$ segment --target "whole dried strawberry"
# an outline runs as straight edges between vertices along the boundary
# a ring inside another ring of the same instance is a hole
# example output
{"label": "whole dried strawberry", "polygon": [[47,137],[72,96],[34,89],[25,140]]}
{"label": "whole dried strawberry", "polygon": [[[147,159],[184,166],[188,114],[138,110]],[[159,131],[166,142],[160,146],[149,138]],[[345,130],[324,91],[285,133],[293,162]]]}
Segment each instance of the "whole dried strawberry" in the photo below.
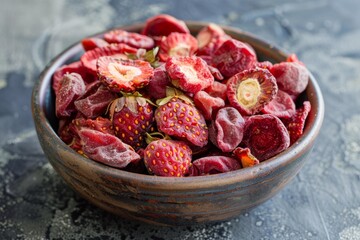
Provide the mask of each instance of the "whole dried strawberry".
{"label": "whole dried strawberry", "polygon": [[175,96],[173,97],[168,97],[159,102],[160,106],[156,109],[155,114],[155,119],[159,130],[166,134],[189,142],[193,145],[201,147],[205,146],[208,142],[208,129],[204,118],[202,114],[193,106],[191,102],[186,100],[181,96]]}
{"label": "whole dried strawberry", "polygon": [[110,31],[104,34],[104,38],[107,42],[112,43],[123,43],[135,48],[139,48],[150,49],[154,47],[154,41],[152,38],[148,37],[147,36],[132,32],[128,32],[124,30],[118,29],[116,30]]}
{"label": "whole dried strawberry", "polygon": [[143,146],[145,142],[145,133],[151,131],[153,126],[154,120],[154,113],[152,105],[148,101],[147,99],[137,94],[138,95],[126,95],[113,101],[110,107],[110,116],[115,132],[116,136],[126,143],[132,146],[137,150]]}
{"label": "whole dried strawberry", "polygon": [[115,58],[113,57],[107,56],[105,57],[100,57],[97,62],[97,72],[100,80],[112,91],[117,93],[121,91],[128,92],[132,92],[147,85],[153,75],[153,69],[149,63],[145,61],[139,60],[124,60]]}
{"label": "whole dried strawberry", "polygon": [[149,173],[154,174],[158,176],[175,177],[181,177],[187,175],[191,164],[192,156],[192,152],[189,146],[185,142],[181,141],[169,140],[164,139],[160,139],[152,142],[145,148],[144,155],[144,159],[145,165]]}
{"label": "whole dried strawberry", "polygon": [[163,38],[160,44],[159,57],[161,61],[165,61],[170,57],[192,56],[196,52],[198,47],[197,45],[197,41],[192,35],[188,34],[173,32],[175,33],[172,33],[168,36]]}

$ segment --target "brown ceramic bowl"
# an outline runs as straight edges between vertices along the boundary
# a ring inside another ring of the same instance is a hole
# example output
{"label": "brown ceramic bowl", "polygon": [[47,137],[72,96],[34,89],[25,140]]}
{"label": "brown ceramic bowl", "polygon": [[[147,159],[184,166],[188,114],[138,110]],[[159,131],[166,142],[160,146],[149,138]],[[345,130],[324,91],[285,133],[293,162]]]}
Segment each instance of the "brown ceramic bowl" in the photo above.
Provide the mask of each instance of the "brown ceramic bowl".
{"label": "brown ceramic bowl", "polygon": [[[99,207],[117,215],[127,218],[160,225],[186,225],[225,220],[233,217],[268,200],[283,188],[293,179],[303,166],[311,151],[322,124],[324,113],[324,104],[322,94],[316,81],[312,75],[306,91],[302,97],[309,100],[312,106],[303,135],[295,144],[280,154],[256,166],[227,173],[199,177],[171,178],[143,175],[124,171],[107,166],[81,156],[66,145],[56,134],[57,121],[54,112],[54,98],[51,88],[51,78],[55,70],[60,66],[79,57],[83,50],[81,44],[77,43],[64,51],[54,59],[50,63],[44,70],[39,79],[35,84],[32,97],[32,111],[38,137],[44,152],[51,164],[58,173],[73,189],[90,202]],[[224,27],[227,33],[233,37],[252,45],[258,54],[259,59],[277,62],[286,60],[287,55],[273,46],[249,34],[237,29]],[[193,22],[187,22],[189,29],[195,34],[207,23]],[[129,31],[139,32],[143,25],[139,24],[121,28]]]}

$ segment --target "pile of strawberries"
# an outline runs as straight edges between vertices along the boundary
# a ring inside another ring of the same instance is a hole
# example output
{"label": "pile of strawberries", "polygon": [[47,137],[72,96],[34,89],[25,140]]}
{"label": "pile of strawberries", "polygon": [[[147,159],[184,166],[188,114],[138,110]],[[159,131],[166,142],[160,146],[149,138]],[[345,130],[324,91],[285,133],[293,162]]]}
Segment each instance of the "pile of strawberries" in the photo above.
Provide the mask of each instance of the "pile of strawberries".
{"label": "pile of strawberries", "polygon": [[[59,123],[58,134],[63,141],[80,154],[107,165],[129,171],[160,176],[197,176],[227,172],[255,165],[272,157],[283,151],[296,141],[302,134],[306,119],[311,107],[308,101],[302,102],[296,101],[298,97],[305,89],[309,80],[309,73],[305,66],[293,55],[282,63],[259,62],[254,49],[248,44],[235,39],[228,35],[218,25],[212,24],[204,27],[194,38],[183,21],[167,15],[158,15],[147,20],[141,33],[128,32],[120,29],[105,33],[103,38],[88,38],[81,40],[85,51],[79,61],[62,66],[54,73],[52,86],[56,97],[55,108]],[[296,109],[295,101],[300,105]]]}

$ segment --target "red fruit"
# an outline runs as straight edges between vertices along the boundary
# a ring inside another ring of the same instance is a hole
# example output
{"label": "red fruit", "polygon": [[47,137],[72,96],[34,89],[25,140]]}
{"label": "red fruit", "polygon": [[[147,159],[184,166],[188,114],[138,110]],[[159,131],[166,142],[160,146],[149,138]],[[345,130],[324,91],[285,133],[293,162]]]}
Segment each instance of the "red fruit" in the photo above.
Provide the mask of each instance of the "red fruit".
{"label": "red fruit", "polygon": [[224,80],[224,78],[218,69],[209,65],[208,66],[208,67],[211,73],[215,79],[220,81],[223,80]]}
{"label": "red fruit", "polygon": [[309,73],[307,69],[304,65],[300,64],[297,62],[283,62],[276,64],[271,68],[271,72],[276,79],[277,84],[279,89],[289,94],[294,101],[297,97],[297,96],[305,90],[308,84],[309,78]]}
{"label": "red fruit", "polygon": [[74,73],[66,74],[63,76],[62,83],[58,91],[56,98],[55,105],[56,115],[58,118],[63,117],[68,117],[75,113],[76,111],[75,107],[74,102],[85,93],[85,84],[80,74]]}
{"label": "red fruit", "polygon": [[121,91],[128,92],[132,92],[147,85],[153,75],[153,69],[149,63],[145,61],[139,60],[123,60],[108,56],[100,57],[97,62],[97,72],[100,80],[112,91],[117,93]]}
{"label": "red fruit", "polygon": [[165,61],[170,57],[192,56],[196,52],[198,47],[197,45],[197,41],[193,36],[189,34],[181,33],[174,32],[169,35],[168,36],[163,38],[160,45],[159,53],[159,57],[161,61]]}
{"label": "red fruit", "polygon": [[82,145],[82,149],[85,155],[90,158],[94,160],[113,167],[119,168],[123,168],[127,166],[130,162],[136,162],[140,160],[140,156],[132,149],[132,147],[124,143],[119,139],[113,135],[102,133],[102,132],[86,128],[79,129],[79,136],[81,140]]}
{"label": "red fruit", "polygon": [[253,49],[248,45],[235,39],[231,39],[226,41],[214,52],[213,59],[213,63],[225,77],[231,77],[236,74],[244,70],[250,69],[254,67],[257,62],[257,58],[255,53]]}
{"label": "red fruit", "polygon": [[267,61],[262,61],[264,62],[258,62],[256,63],[256,67],[261,68],[267,69],[270,70],[272,68],[273,64],[271,62]]}
{"label": "red fruit", "polygon": [[152,131],[154,120],[154,113],[152,105],[150,105],[144,97],[132,95],[124,96],[115,100],[110,107],[110,115],[115,132],[116,136],[126,143],[132,146],[137,150],[143,146],[145,142],[145,133]]}
{"label": "red fruit", "polygon": [[287,57],[286,62],[295,62],[305,66],[305,64],[298,59],[297,55],[293,53],[294,54],[291,54]]}
{"label": "red fruit", "polygon": [[296,110],[296,113],[289,119],[283,120],[283,121],[289,132],[290,138],[290,143],[292,144],[295,142],[302,136],[305,125],[306,120],[308,115],[311,110],[311,105],[309,101],[304,101],[302,107]]}
{"label": "red fruit", "polygon": [[240,169],[241,167],[240,162],[235,159],[230,157],[222,156],[210,156],[206,157],[200,158],[194,161],[191,168],[190,169],[190,176],[196,176],[211,175],[215,174],[228,172]]}
{"label": "red fruit", "polygon": [[94,130],[99,131],[105,134],[108,134],[115,135],[115,134],[112,123],[109,119],[101,117],[98,117],[95,119],[75,118],[72,122],[78,130],[82,129],[83,128],[88,128]]}
{"label": "red fruit", "polygon": [[234,155],[236,159],[237,159],[240,161],[243,168],[250,167],[256,165],[260,163],[258,159],[256,159],[256,157],[252,155],[250,150],[249,148],[245,148],[237,147],[233,152]]}
{"label": "red fruit", "polygon": [[215,24],[211,23],[209,25],[201,29],[197,36],[196,36],[198,43],[199,48],[198,53],[200,55],[206,55],[211,56],[226,40],[231,39],[231,37],[225,34],[225,33],[221,27]]}
{"label": "red fruit", "polygon": [[192,152],[188,145],[181,141],[169,140],[162,139],[151,142],[145,149],[144,161],[149,173],[154,174],[158,176],[175,177],[181,177],[187,175],[191,164]]}
{"label": "red fruit", "polygon": [[231,107],[226,107],[219,110],[214,121],[213,120],[209,128],[209,138],[213,144],[224,152],[230,152],[234,150],[241,142],[243,138],[245,121],[239,112],[235,108]]}
{"label": "red fruit", "polygon": [[139,48],[150,49],[154,47],[154,40],[147,36],[132,32],[128,32],[120,29],[116,30],[114,30],[104,34],[104,38],[107,42],[112,43],[123,43],[135,48]]}
{"label": "red fruit", "polygon": [[147,88],[147,92],[152,98],[157,99],[163,98],[166,97],[166,88],[167,86],[171,86],[171,82],[169,78],[165,69],[165,64],[164,64],[159,67],[155,69],[154,68],[154,73],[152,79],[151,77]]}
{"label": "red fruit", "polygon": [[155,114],[155,118],[157,125],[158,129],[164,133],[177,138],[188,141],[193,145],[201,147],[205,146],[208,142],[208,131],[206,123],[204,118],[202,114],[191,104],[175,96],[170,99],[169,101],[162,104],[156,109]]}
{"label": "red fruit", "polygon": [[183,21],[177,19],[169,15],[163,14],[161,14],[148,19],[147,20],[144,27],[142,31],[142,34],[150,36],[167,36],[171,33],[173,32],[186,33],[190,33],[190,32],[186,25]]}
{"label": "red fruit", "polygon": [[93,50],[93,49],[97,48],[101,48],[109,45],[110,44],[103,39],[95,37],[91,37],[93,38],[86,38],[81,41],[81,43],[85,51]]}
{"label": "red fruit", "polygon": [[197,108],[201,111],[203,115],[206,120],[211,120],[213,115],[214,114],[221,108],[225,106],[225,104],[224,100],[218,97],[214,97],[210,96],[207,92],[203,91],[198,91],[194,96],[194,103]]}
{"label": "red fruit", "polygon": [[270,102],[274,98],[278,91],[275,78],[272,75],[267,69],[256,68],[254,69],[246,70],[233,76],[233,77],[228,80],[227,85],[227,96],[231,106],[235,107],[241,114],[248,115],[252,115],[257,113],[263,109],[266,104]]}
{"label": "red fruit", "polygon": [[203,90],[206,92],[211,96],[214,97],[218,97],[224,100],[225,102],[227,99],[227,85],[219,82],[218,81],[214,81],[212,85]]}
{"label": "red fruit", "polygon": [[208,87],[214,82],[214,78],[209,70],[205,61],[198,57],[193,56],[191,57],[183,57],[169,58],[166,63],[165,67],[173,85],[181,89],[186,92],[195,93]]}
{"label": "red fruit", "polygon": [[80,59],[84,67],[91,73],[95,75],[96,75],[97,71],[97,59],[103,56],[110,56],[115,57],[119,59],[128,59],[128,55],[131,54],[135,54],[138,50],[129,46],[125,44],[113,44],[100,48],[96,48],[92,50],[86,52],[82,55]]}
{"label": "red fruit", "polygon": [[242,142],[245,146],[249,148],[251,152],[259,161],[263,161],[272,157],[288,148],[290,144],[290,139],[289,134],[286,128],[280,119],[270,114],[266,114],[262,115],[257,115],[251,116],[246,120],[245,127],[244,137]]}
{"label": "red fruit", "polygon": [[88,96],[85,92],[84,96],[74,102],[75,106],[76,109],[80,112],[87,118],[95,118],[105,113],[108,106],[116,97],[116,94],[115,94],[111,92],[104,86],[99,82],[96,85],[99,87],[94,91],[92,91]]}
{"label": "red fruit", "polygon": [[291,97],[287,93],[280,90],[278,90],[278,92],[274,99],[266,105],[264,107],[262,110],[263,113],[271,114],[280,118],[290,118],[295,113],[296,109],[295,104]]}

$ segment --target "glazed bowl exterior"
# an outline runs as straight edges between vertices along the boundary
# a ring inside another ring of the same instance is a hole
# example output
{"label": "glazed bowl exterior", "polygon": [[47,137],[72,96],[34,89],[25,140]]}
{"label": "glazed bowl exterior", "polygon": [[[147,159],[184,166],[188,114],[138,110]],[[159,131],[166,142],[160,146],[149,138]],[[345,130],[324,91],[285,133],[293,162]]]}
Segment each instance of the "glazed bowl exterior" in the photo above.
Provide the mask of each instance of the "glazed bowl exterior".
{"label": "glazed bowl exterior", "polygon": [[[312,109],[308,117],[303,136],[287,150],[276,156],[255,166],[231,172],[207,176],[178,178],[159,177],[128,172],[113,168],[83,157],[74,151],[61,140],[56,134],[57,122],[54,111],[54,95],[51,89],[51,81],[52,75],[57,68],[64,64],[77,59],[83,51],[80,43],[76,43],[54,58],[42,72],[39,79],[35,84],[32,97],[32,111],[38,137],[43,150],[47,158],[53,167],[66,183],[84,198],[95,205],[114,214],[127,218],[153,224],[178,226],[226,220],[234,217],[268,200],[282,189],[293,179],[303,166],[311,151],[322,124],[324,113],[324,104],[321,92],[315,78],[311,75],[308,87],[302,97],[310,101]],[[259,59],[277,62],[286,60],[287,55],[271,45],[249,34],[237,29],[227,27],[223,27],[226,32],[234,38],[251,44],[256,51]],[[186,22],[189,28],[194,35],[208,23],[194,22]],[[137,24],[121,28],[128,31],[139,32],[143,25]]]}

